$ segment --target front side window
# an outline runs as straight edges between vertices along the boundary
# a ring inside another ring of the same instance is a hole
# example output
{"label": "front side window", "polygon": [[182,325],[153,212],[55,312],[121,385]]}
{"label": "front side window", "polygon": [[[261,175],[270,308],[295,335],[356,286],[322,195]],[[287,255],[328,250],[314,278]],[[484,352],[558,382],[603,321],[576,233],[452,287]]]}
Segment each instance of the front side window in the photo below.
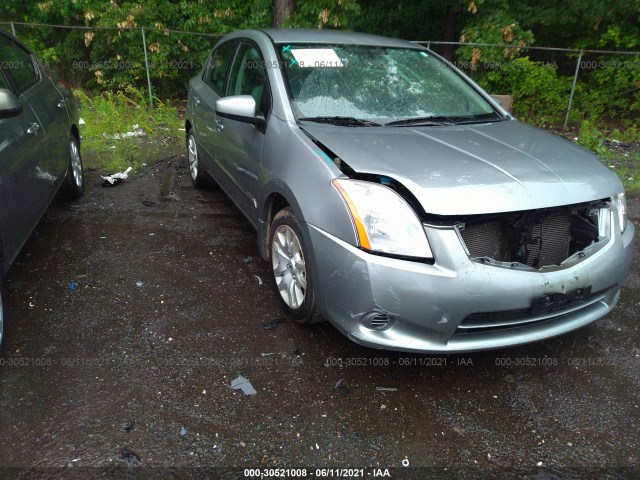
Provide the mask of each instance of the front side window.
{"label": "front side window", "polygon": [[481,119],[488,120],[499,120],[499,116],[488,102],[454,71],[443,62],[426,51],[418,49],[354,45],[339,45],[283,44],[278,46],[283,62],[284,74],[298,119],[318,117],[349,117],[382,123],[411,119],[444,119],[448,121]]}
{"label": "front side window", "polygon": [[267,94],[264,89],[268,88],[266,83],[267,77],[264,64],[259,52],[252,44],[242,44],[240,47],[230,74],[227,95],[251,95],[255,99],[258,111],[261,111],[266,114],[266,100]]}
{"label": "front side window", "polygon": [[8,37],[0,34],[0,67],[13,85],[14,90],[17,94],[21,94],[38,81],[39,76],[30,53]]}
{"label": "front side window", "polygon": [[211,60],[205,75],[205,80],[221,97],[224,93],[225,81],[229,65],[233,58],[237,46],[237,42],[231,41],[221,45],[213,52]]}
{"label": "front side window", "polygon": [[0,88],[5,89],[10,89],[9,84],[4,75],[0,70]]}

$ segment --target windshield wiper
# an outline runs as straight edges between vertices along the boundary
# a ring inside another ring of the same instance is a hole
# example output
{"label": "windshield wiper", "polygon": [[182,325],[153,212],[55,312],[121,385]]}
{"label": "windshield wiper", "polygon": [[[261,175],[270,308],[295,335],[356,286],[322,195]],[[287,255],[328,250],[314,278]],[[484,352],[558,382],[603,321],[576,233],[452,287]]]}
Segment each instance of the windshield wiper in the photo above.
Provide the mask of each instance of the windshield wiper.
{"label": "windshield wiper", "polygon": [[386,126],[433,126],[454,125],[474,123],[481,123],[492,122],[501,120],[500,118],[492,115],[489,118],[483,115],[473,116],[462,116],[456,117],[440,116],[418,117],[409,118],[392,121],[384,124]]}
{"label": "windshield wiper", "polygon": [[456,122],[452,118],[444,116],[431,116],[429,117],[419,117],[407,118],[388,122],[383,125],[387,126],[433,126],[452,125]]}
{"label": "windshield wiper", "polygon": [[317,116],[315,117],[305,117],[298,119],[301,121],[308,121],[320,123],[325,123],[337,125],[352,126],[381,126],[381,124],[371,121],[357,118],[353,117],[339,116]]}

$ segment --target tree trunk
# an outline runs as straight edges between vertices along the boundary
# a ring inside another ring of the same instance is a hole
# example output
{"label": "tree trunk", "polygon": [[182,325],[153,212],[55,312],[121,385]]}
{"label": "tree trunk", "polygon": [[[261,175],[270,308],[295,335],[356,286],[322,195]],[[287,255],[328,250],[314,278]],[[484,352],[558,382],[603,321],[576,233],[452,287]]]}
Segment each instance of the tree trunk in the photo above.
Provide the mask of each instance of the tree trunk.
{"label": "tree trunk", "polygon": [[[456,8],[456,2],[450,1],[447,5],[445,19],[444,42],[450,42],[459,41],[456,37],[456,28],[458,12]],[[452,59],[455,46],[451,45],[444,45],[442,51],[442,55],[449,60]]]}
{"label": "tree trunk", "polygon": [[292,16],[295,11],[295,0],[274,0],[274,26],[277,28],[282,28],[283,24],[288,18]]}

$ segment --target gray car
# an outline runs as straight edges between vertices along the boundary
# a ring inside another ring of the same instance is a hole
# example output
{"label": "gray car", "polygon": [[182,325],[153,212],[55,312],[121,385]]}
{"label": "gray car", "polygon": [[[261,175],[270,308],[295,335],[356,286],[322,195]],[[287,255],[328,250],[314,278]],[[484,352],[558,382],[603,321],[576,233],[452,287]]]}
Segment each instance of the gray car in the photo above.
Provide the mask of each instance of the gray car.
{"label": "gray car", "polygon": [[32,53],[22,44],[5,32],[0,31],[0,345],[4,334],[4,303],[2,279],[10,266],[60,188],[72,199],[82,195],[84,187],[78,123],[78,113],[69,90],[55,81]]}
{"label": "gray car", "polygon": [[219,40],[200,73],[190,81],[186,119],[187,145],[192,181],[199,188],[212,177],[257,230],[260,254],[272,267],[275,284],[289,314],[302,325],[326,319],[355,342],[372,347],[404,351],[448,353],[500,348],[549,338],[582,327],[607,314],[615,306],[632,258],[634,225],[627,221],[624,190],[619,180],[590,153],[560,137],[519,122],[470,79],[432,51],[409,42],[348,32],[267,29],[235,32]]}

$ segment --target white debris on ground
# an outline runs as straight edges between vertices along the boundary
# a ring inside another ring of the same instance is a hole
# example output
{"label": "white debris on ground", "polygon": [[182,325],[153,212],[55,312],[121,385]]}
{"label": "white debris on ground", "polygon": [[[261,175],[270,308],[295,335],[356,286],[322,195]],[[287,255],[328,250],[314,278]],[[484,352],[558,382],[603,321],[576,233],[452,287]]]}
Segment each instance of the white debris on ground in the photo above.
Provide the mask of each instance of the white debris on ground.
{"label": "white debris on ground", "polygon": [[121,139],[135,137],[141,137],[146,135],[144,131],[137,123],[132,126],[132,130],[124,133],[119,133],[111,134],[103,133],[104,138],[111,139]]}
{"label": "white debris on ground", "polygon": [[122,180],[127,179],[129,173],[132,169],[132,167],[128,167],[124,172],[115,173],[107,176],[101,176],[102,180],[103,179],[110,184],[113,185],[117,183]]}

